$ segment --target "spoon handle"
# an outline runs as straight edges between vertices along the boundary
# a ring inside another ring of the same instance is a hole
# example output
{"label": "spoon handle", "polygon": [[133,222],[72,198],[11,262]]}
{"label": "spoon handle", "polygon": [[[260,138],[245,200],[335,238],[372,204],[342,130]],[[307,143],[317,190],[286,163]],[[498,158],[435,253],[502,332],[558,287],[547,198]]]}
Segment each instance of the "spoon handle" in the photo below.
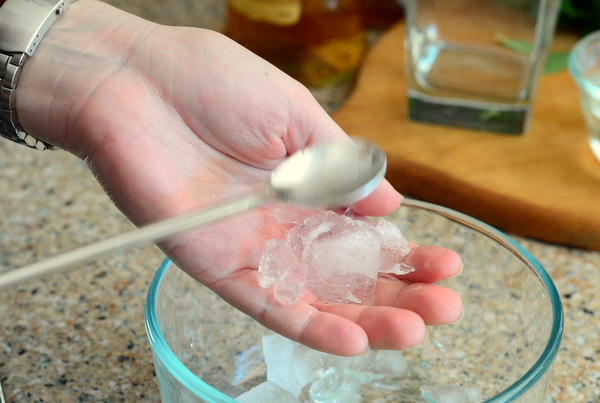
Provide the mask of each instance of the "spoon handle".
{"label": "spoon handle", "polygon": [[261,204],[265,199],[264,193],[258,193],[239,199],[226,202],[161,221],[91,244],[49,258],[8,272],[0,275],[0,289],[51,273],[64,270],[76,264],[95,259],[116,250],[128,248],[145,242],[162,240],[167,237],[195,227],[206,225],[220,219],[248,210]]}

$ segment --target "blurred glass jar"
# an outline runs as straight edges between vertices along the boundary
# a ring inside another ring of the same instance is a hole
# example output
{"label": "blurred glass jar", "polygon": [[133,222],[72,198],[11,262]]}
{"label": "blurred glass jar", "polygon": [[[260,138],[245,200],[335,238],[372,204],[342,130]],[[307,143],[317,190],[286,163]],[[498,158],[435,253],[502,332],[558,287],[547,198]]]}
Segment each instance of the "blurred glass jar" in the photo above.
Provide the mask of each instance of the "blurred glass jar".
{"label": "blurred glass jar", "polygon": [[345,83],[353,79],[367,49],[367,38],[361,19],[359,0],[228,0],[228,18],[226,34],[248,49],[272,63],[308,87],[320,87]]}

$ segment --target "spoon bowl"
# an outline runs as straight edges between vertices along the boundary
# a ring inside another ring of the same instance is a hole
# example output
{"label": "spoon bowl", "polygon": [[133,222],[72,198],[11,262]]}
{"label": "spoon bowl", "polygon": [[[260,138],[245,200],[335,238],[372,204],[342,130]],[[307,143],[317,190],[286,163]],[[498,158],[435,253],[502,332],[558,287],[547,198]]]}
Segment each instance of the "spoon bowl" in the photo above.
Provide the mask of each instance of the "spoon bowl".
{"label": "spoon bowl", "polygon": [[284,202],[330,208],[334,208],[346,206],[365,198],[374,190],[381,181],[385,173],[387,161],[385,152],[374,143],[361,139],[355,139],[354,143],[342,142],[331,143],[324,146],[309,147],[293,154],[272,172],[270,179],[265,190],[267,197]]}

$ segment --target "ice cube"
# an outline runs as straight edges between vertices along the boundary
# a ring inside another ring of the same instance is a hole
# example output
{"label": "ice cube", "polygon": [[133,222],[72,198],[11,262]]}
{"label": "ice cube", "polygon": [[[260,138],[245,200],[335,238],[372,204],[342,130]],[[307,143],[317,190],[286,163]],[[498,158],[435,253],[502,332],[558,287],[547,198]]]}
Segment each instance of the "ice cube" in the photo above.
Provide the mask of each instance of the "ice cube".
{"label": "ice cube", "polygon": [[280,224],[290,224],[294,226],[299,224],[312,215],[320,214],[323,210],[309,207],[296,206],[288,204],[272,203],[268,207],[267,214]]}
{"label": "ice cube", "polygon": [[398,382],[398,378],[405,375],[408,370],[408,364],[400,351],[378,350],[370,350],[361,356],[345,357],[333,355],[316,351],[276,334],[262,337],[262,345],[267,371],[267,379],[288,391],[298,398],[305,398],[307,391],[312,400],[318,403],[345,403],[362,401],[359,391],[362,385],[369,384],[374,387],[389,390],[401,389],[404,385]]}
{"label": "ice cube", "polygon": [[342,274],[357,272],[363,273],[370,277],[376,276],[380,265],[380,242],[374,235],[373,228],[367,223],[361,222],[360,226],[347,222],[348,217],[338,216],[337,219],[321,224],[319,228],[324,227],[318,235],[310,242],[305,243],[301,259],[312,267],[316,275],[336,273]]}
{"label": "ice cube", "polygon": [[402,234],[399,228],[394,224],[383,219],[378,219],[375,225],[375,229],[378,233],[381,244],[382,264],[381,262],[380,272],[401,275],[414,271],[414,268],[403,263],[404,257],[411,251],[407,241]]}
{"label": "ice cube", "polygon": [[299,261],[292,251],[288,243],[277,239],[271,239],[266,242],[261,259],[259,267],[259,282],[262,288],[267,288],[274,284],[275,288],[275,296],[282,304],[289,304],[294,302],[298,298],[304,286],[307,269],[305,264]]}
{"label": "ice cube", "polygon": [[405,375],[408,370],[408,366],[405,359],[400,351],[370,351],[360,356],[350,357],[342,357],[324,354],[324,365],[327,369],[310,387],[309,392],[312,399],[317,403],[359,402],[364,400],[360,392],[362,385],[368,385],[379,389],[390,390],[401,390],[405,385],[397,381],[399,377]]}
{"label": "ice cube", "polygon": [[335,402],[343,386],[343,373],[335,368],[330,368],[324,372],[322,376],[312,384],[309,390],[309,394],[314,401],[318,403],[322,403]]}
{"label": "ice cube", "polygon": [[325,211],[320,214],[308,218],[300,225],[289,231],[288,239],[294,251],[301,261],[308,265],[308,271],[306,277],[306,287],[322,301],[331,302],[339,302],[368,303],[373,293],[380,265],[380,246],[370,223],[353,219],[330,211]]}
{"label": "ice cube", "polygon": [[309,395],[315,403],[357,403],[361,402],[362,398],[359,392],[360,383],[353,382],[349,382],[345,372],[334,367],[331,367],[321,375],[321,377],[312,384],[309,390]]}
{"label": "ice cube", "polygon": [[311,244],[304,250],[303,257],[308,266],[308,272],[306,278],[306,287],[322,301],[337,302],[370,303],[374,290],[380,264],[380,257],[379,248],[376,240],[369,236],[364,237],[360,236],[363,232],[358,231],[325,237],[318,241]]}
{"label": "ice cube", "polygon": [[324,359],[325,361],[325,365],[329,367],[334,367],[346,371],[346,370],[358,372],[363,371],[372,371],[372,358],[375,353],[375,351],[369,349],[364,354],[349,357],[326,354]]}
{"label": "ice cube", "polygon": [[246,403],[263,403],[267,402],[290,403],[300,403],[298,399],[291,393],[280,387],[276,384],[270,381],[266,381],[258,385],[237,397],[235,401]]}
{"label": "ice cube", "polygon": [[303,387],[319,377],[323,371],[323,353],[316,351],[278,335],[268,335],[262,337],[262,347],[267,368],[267,379],[298,397]]}
{"label": "ice cube", "polygon": [[430,403],[471,403],[480,401],[477,389],[464,387],[453,385],[423,385],[421,388],[422,395],[425,400]]}
{"label": "ice cube", "polygon": [[[305,212],[308,217],[286,232],[287,249],[280,241],[267,241],[259,268],[259,280],[262,287],[275,286],[275,296],[281,303],[288,304],[294,302],[299,295],[303,286],[323,302],[352,303],[368,304],[372,302],[375,286],[379,273],[405,274],[413,270],[401,262],[409,251],[408,244],[397,227],[392,223],[382,220],[375,223],[365,219],[357,219],[325,210]],[[294,214],[287,214],[297,220],[298,216]]]}
{"label": "ice cube", "polygon": [[397,350],[378,350],[373,353],[372,363],[373,361],[373,371],[375,372],[394,375],[398,375],[406,373],[409,369],[408,363],[404,357],[402,352]]}
{"label": "ice cube", "polygon": [[396,384],[388,385],[386,378],[392,379],[405,374],[408,370],[408,365],[401,351],[389,350],[370,350],[362,355],[351,357],[342,357],[331,355],[326,355],[325,360],[325,365],[343,370],[348,381],[355,383],[368,383],[373,382],[379,385],[384,385],[388,389],[392,389]]}

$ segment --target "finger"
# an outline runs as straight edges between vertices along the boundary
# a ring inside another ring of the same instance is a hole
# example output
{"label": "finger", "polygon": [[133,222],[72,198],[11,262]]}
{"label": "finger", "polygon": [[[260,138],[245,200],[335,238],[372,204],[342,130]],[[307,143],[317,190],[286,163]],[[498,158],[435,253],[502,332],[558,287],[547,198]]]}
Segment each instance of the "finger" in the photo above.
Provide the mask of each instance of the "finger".
{"label": "finger", "polygon": [[402,350],[422,344],[426,337],[427,332],[424,321],[418,314],[409,310],[395,308],[388,306],[372,306],[341,304],[330,304],[321,306],[321,311],[331,313],[347,319],[354,322],[363,329],[367,336],[371,348],[376,349]]}
{"label": "finger", "polygon": [[296,341],[316,350],[332,354],[344,356],[352,356],[364,353],[368,346],[368,338],[364,330],[354,322],[343,317],[324,311],[320,311],[313,306],[301,300],[289,305],[283,305],[275,299],[272,289],[262,289],[258,283],[256,270],[247,269],[236,272],[235,277],[224,278],[210,285],[222,298],[238,309],[252,317],[266,327],[292,340]]}
{"label": "finger", "polygon": [[404,258],[403,262],[409,266],[414,268],[415,270],[399,277],[402,280],[410,282],[417,282],[434,283],[444,279],[458,275],[462,269],[462,261],[459,254],[454,251],[442,247],[434,246],[424,245],[413,248],[409,254]]}
{"label": "finger", "polygon": [[398,280],[385,279],[381,279],[377,284],[374,304],[381,305],[391,306],[412,311],[419,315],[427,325],[439,325],[453,323],[461,319],[463,312],[463,307],[461,298],[456,292],[448,288],[430,284],[417,283],[408,285]]}
{"label": "finger", "polygon": [[392,213],[401,205],[402,197],[385,178],[374,191],[366,198],[352,205],[354,211],[359,214],[369,216],[384,216]]}
{"label": "finger", "polygon": [[[324,311],[315,310],[305,323],[299,335],[292,332],[289,337],[311,348],[332,354],[343,356],[352,356],[362,354],[366,351],[370,341],[368,335],[360,325],[338,315]],[[286,320],[289,318],[289,313],[284,313]]]}

